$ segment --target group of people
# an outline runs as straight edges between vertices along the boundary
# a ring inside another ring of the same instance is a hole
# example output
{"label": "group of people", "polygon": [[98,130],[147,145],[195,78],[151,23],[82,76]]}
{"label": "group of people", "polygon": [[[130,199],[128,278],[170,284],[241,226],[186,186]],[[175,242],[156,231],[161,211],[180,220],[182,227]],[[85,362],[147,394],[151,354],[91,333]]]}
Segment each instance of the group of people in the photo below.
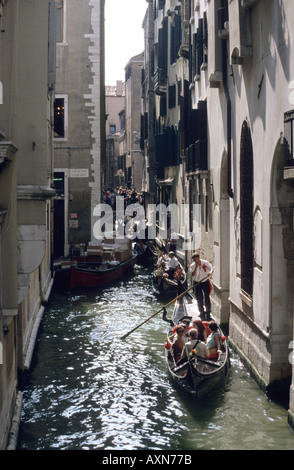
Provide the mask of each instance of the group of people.
{"label": "group of people", "polygon": [[143,194],[138,192],[134,189],[125,188],[117,186],[115,189],[111,188],[105,189],[103,193],[103,197],[104,203],[109,204],[115,211],[116,205],[116,197],[119,196],[124,198],[124,207],[130,204],[138,203],[143,205],[144,201],[144,197]]}
{"label": "group of people", "polygon": [[168,337],[168,347],[172,348],[175,361],[178,364],[187,361],[190,357],[192,351],[194,351],[195,355],[204,359],[217,359],[221,352],[221,343],[222,339],[217,324],[213,321],[206,322],[206,321],[197,320],[193,321],[192,326],[190,326],[190,317],[183,317],[180,324],[179,324],[173,328],[172,335]]}
{"label": "group of people", "polygon": [[[208,261],[201,259],[198,253],[194,253],[192,256],[192,262],[190,266],[190,271],[194,288],[194,292],[198,305],[200,318],[207,321],[210,320],[211,306],[210,295],[212,288],[211,282],[209,276],[212,272],[212,266]],[[155,276],[160,279],[163,276],[167,276],[172,279],[179,280],[182,278],[183,271],[174,251],[169,251],[168,256],[161,250],[160,250],[156,266]]]}
{"label": "group of people", "polygon": [[164,276],[168,277],[172,279],[179,280],[182,278],[183,271],[179,262],[173,251],[169,251],[168,255],[161,250],[160,249],[156,267],[155,275],[158,279]]}
{"label": "group of people", "polygon": [[[199,319],[195,320],[190,327],[190,317],[182,318],[180,324],[174,327],[172,334],[168,339],[168,344],[172,345],[175,360],[177,363],[188,359],[191,351],[195,351],[196,355],[205,359],[216,359],[221,352],[221,336],[216,323],[210,319],[211,308],[210,295],[212,287],[210,280],[210,275],[212,272],[212,266],[208,261],[201,259],[198,253],[192,254],[192,261],[190,268],[195,297],[197,301],[199,312]],[[169,252],[169,257],[171,257],[172,263],[179,264],[173,252]],[[158,263],[164,262],[164,256],[161,251]]]}

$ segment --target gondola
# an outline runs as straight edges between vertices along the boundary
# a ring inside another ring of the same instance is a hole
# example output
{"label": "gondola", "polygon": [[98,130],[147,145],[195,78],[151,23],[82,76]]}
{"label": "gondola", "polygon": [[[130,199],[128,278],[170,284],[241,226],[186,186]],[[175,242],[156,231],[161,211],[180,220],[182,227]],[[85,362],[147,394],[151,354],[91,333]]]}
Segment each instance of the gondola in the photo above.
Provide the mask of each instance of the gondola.
{"label": "gondola", "polygon": [[[157,273],[157,269],[156,267],[153,271],[152,278],[154,287],[161,293],[166,293],[174,291],[177,291],[178,287],[178,280],[169,277],[164,274],[158,278]],[[179,280],[180,283],[185,289],[186,285],[186,272],[181,264],[180,263],[180,267],[182,271],[182,275],[180,279]]]}
{"label": "gondola", "polygon": [[82,287],[101,287],[123,278],[126,273],[131,272],[137,260],[137,253],[132,250],[132,245],[130,240],[126,239],[105,238],[100,244],[89,244],[85,253],[60,262],[55,264],[54,272],[55,284],[56,288],[66,288],[70,289]]}
{"label": "gondola", "polygon": [[92,265],[91,263],[81,263],[78,265],[71,267],[70,286],[71,289],[79,287],[100,287],[123,278],[124,274],[127,272],[131,272],[138,256],[134,253],[128,260],[121,262],[116,261],[100,263],[101,264],[96,263]]}
{"label": "gondola", "polygon": [[137,259],[137,254],[133,253],[131,257],[123,262],[115,261],[91,262],[80,262],[70,265],[64,269],[59,268],[55,272],[55,281],[58,286],[69,289],[89,287],[101,287],[123,278],[124,274],[132,271]]}
{"label": "gondola", "polygon": [[157,255],[156,250],[152,243],[153,242],[147,242],[147,244],[145,244],[137,242],[135,245],[134,250],[137,254],[137,259],[136,263],[142,265],[149,265],[153,263],[156,256]]}
{"label": "gondola", "polygon": [[[222,353],[219,355],[217,360],[202,359],[201,357],[192,358],[180,365],[176,364],[174,358],[172,348],[165,349],[167,367],[172,379],[184,389],[198,398],[205,398],[214,388],[218,384],[224,381],[228,374],[230,365],[229,350],[227,342],[219,326],[219,331],[222,338],[221,349]],[[193,321],[200,318],[198,316],[198,307],[196,301],[189,293],[185,294],[176,301],[173,314],[172,323],[174,325],[178,324],[181,318],[188,316]],[[170,336],[172,331],[172,326],[167,334]],[[166,319],[166,314],[163,318],[171,323],[171,321]]]}

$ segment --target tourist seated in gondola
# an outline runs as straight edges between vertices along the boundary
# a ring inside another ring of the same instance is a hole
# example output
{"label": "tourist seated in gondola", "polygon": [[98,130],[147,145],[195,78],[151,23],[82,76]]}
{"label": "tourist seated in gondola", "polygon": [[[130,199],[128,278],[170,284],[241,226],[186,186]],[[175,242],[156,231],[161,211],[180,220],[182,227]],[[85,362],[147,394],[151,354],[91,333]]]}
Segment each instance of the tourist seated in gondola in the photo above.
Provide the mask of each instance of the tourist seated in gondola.
{"label": "tourist seated in gondola", "polygon": [[178,264],[175,269],[174,272],[173,278],[177,281],[180,281],[181,280],[183,275],[183,271],[180,265],[181,264]]}
{"label": "tourist seated in gondola", "polygon": [[158,265],[155,271],[155,274],[157,281],[161,279],[165,272],[165,262],[163,262],[159,265]]}
{"label": "tourist seated in gondola", "polygon": [[188,330],[191,329],[190,324],[192,317],[187,315],[184,316],[179,319],[179,324],[185,324],[187,326]]}
{"label": "tourist seated in gondola", "polygon": [[173,278],[176,267],[179,265],[179,262],[175,255],[173,251],[170,251],[169,253],[169,257],[167,261],[166,272],[169,278]]}
{"label": "tourist seated in gondola", "polygon": [[195,355],[205,359],[209,357],[209,351],[207,347],[204,342],[203,342],[199,339],[197,330],[193,328],[189,330],[188,334],[190,339],[189,340],[184,346],[182,350],[181,358],[182,362],[184,360],[188,360],[190,356],[191,351],[195,350]]}
{"label": "tourist seated in gondola", "polygon": [[221,348],[221,337],[218,328],[217,324],[215,322],[211,321],[209,324],[209,329],[210,327],[211,333],[207,339],[206,345],[209,351],[210,355],[209,354],[209,359],[217,359],[220,353],[222,353]]}
{"label": "tourist seated in gondola", "polygon": [[189,338],[188,333],[190,329],[190,320],[186,317],[182,317],[184,318],[180,319],[180,323],[174,327],[172,331],[172,335],[175,335],[176,333],[177,327],[180,326],[184,328],[185,328],[185,333],[183,337],[183,339],[185,343],[189,341]]}
{"label": "tourist seated in gondola", "polygon": [[179,362],[181,358],[182,351],[185,344],[185,338],[184,338],[186,331],[186,325],[182,324],[175,326],[175,333],[168,337],[168,342],[172,344],[173,351],[174,357],[176,362]]}
{"label": "tourist seated in gondola", "polygon": [[[208,334],[208,332],[205,323],[198,319],[193,321],[193,328],[196,328],[198,333],[198,339],[206,343],[207,339],[207,338],[211,332],[210,329]],[[206,324],[209,322],[205,322]]]}
{"label": "tourist seated in gondola", "polygon": [[163,251],[161,250],[159,250],[159,254],[157,262],[157,264],[155,265],[159,266],[163,265],[161,264],[164,263],[166,262],[166,256],[165,256]]}
{"label": "tourist seated in gondola", "polygon": [[185,334],[183,338],[185,342],[185,343],[189,341],[190,340],[189,333],[190,328],[191,330],[190,323],[191,318],[187,316],[183,316],[179,321],[179,323],[185,326],[186,326]]}

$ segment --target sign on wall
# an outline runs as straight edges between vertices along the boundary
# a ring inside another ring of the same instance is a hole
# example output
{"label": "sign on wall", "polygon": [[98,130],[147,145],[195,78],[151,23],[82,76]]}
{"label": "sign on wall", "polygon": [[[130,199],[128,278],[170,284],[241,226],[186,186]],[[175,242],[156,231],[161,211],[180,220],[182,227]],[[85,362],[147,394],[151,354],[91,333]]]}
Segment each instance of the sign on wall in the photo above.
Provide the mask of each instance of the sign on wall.
{"label": "sign on wall", "polygon": [[72,178],[88,178],[89,176],[89,169],[70,169],[70,175],[68,175]]}

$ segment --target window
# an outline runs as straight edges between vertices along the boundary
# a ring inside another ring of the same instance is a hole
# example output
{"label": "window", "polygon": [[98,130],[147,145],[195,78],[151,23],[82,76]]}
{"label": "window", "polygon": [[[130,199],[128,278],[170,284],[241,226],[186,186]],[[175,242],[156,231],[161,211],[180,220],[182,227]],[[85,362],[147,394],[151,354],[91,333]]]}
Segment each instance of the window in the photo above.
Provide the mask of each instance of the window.
{"label": "window", "polygon": [[57,12],[56,21],[56,41],[57,43],[61,43],[65,41],[65,9],[64,0],[55,0],[56,8]]}
{"label": "window", "polygon": [[196,38],[196,52],[195,69],[196,67],[195,74],[196,76],[200,75],[201,66],[203,62],[204,58],[204,43],[203,38],[204,40],[203,29],[203,20],[201,17],[198,21],[198,26]]}
{"label": "window", "polygon": [[175,13],[174,20],[174,24],[170,23],[170,64],[171,64],[175,63],[178,58],[178,53],[181,43],[181,19],[179,15]]}
{"label": "window", "polygon": [[208,233],[209,214],[208,197],[208,195],[205,195],[205,232]]}
{"label": "window", "polygon": [[54,139],[57,140],[62,139],[67,141],[68,135],[68,116],[67,95],[56,95],[54,103]]}
{"label": "window", "polygon": [[64,197],[65,192],[64,177],[64,173],[62,172],[55,172],[54,175],[54,188],[56,192],[56,195],[60,197]]}
{"label": "window", "polygon": [[116,131],[116,125],[109,125],[109,132],[111,133],[115,133]]}
{"label": "window", "polygon": [[199,79],[201,70],[207,62],[208,58],[207,59],[208,36],[207,17],[205,11],[203,18],[199,18],[198,23],[197,31],[192,37],[192,61],[191,59],[192,67],[192,79]]}
{"label": "window", "polygon": [[241,248],[241,289],[251,297],[253,293],[253,275],[254,253],[254,231],[253,208],[253,151],[251,133],[247,122],[244,122],[242,127],[240,161],[240,216]]}
{"label": "window", "polygon": [[285,146],[285,166],[294,166],[294,110],[293,110],[286,112],[284,115],[284,126]]}
{"label": "window", "polygon": [[168,94],[168,104],[170,109],[175,107],[176,105],[176,85],[174,84],[170,86],[169,85]]}

